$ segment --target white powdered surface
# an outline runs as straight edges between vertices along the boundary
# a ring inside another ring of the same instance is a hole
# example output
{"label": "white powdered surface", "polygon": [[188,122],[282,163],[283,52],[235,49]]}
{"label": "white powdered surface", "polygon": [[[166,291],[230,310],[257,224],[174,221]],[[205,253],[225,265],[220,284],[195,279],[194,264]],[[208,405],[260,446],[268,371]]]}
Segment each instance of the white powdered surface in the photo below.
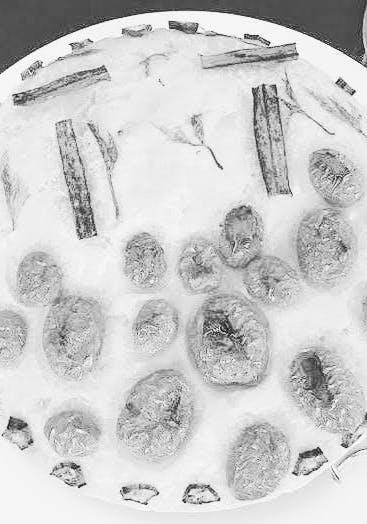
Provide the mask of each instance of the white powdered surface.
{"label": "white powdered surface", "polygon": [[[86,405],[101,422],[102,436],[96,454],[76,461],[82,466],[87,483],[83,493],[141,509],[146,507],[121,500],[119,492],[122,485],[141,482],[154,485],[161,493],[149,502],[148,509],[164,511],[216,510],[246,504],[234,499],[226,484],[225,466],[228,450],[241,428],[254,421],[270,421],[287,435],[293,453],[289,473],[273,496],[301,487],[319,473],[301,479],[291,474],[299,452],[320,446],[331,463],[346,453],[340,445],[340,437],[315,428],[290,401],[283,383],[290,359],[303,346],[322,342],[336,349],[364,387],[367,383],[366,335],[361,326],[361,301],[367,281],[367,210],[365,198],[344,212],[358,236],[358,258],[351,274],[339,287],[323,293],[304,285],[298,304],[287,309],[262,308],[269,320],[271,332],[271,360],[266,379],[256,389],[216,390],[204,383],[188,358],[185,341],[185,324],[205,296],[189,296],[176,273],[177,256],[184,241],[196,232],[216,242],[225,212],[238,203],[252,204],[261,215],[265,225],[264,253],[281,257],[297,268],[295,237],[300,218],[311,208],[326,206],[311,186],[307,169],[309,154],[316,149],[331,147],[342,151],[367,173],[366,137],[325,110],[307,94],[307,87],[320,94],[332,94],[345,107],[352,106],[352,99],[320,72],[301,60],[266,65],[250,64],[202,71],[198,54],[210,54],[251,46],[237,39],[217,36],[187,35],[177,31],[157,30],[140,38],[125,37],[104,40],[90,46],[98,52],[53,63],[22,83],[18,91],[30,89],[72,72],[106,65],[112,80],[25,107],[14,107],[10,98],[1,108],[0,154],[7,152],[11,170],[18,176],[30,194],[12,231],[4,196],[0,191],[0,260],[1,306],[13,308],[26,316],[30,332],[24,355],[18,364],[0,371],[1,429],[5,428],[9,415],[22,418],[30,424],[36,443],[23,453],[47,474],[62,459],[51,449],[42,431],[48,417],[63,407]],[[13,291],[17,265],[26,253],[39,249],[50,253],[63,268],[65,292],[98,298],[106,316],[106,338],[97,371],[76,385],[57,379],[48,366],[42,348],[42,330],[47,308],[25,308],[17,304]],[[116,420],[128,389],[140,378],[164,366],[181,370],[193,386],[196,402],[195,421],[190,439],[177,456],[159,464],[147,464],[136,459],[115,441]],[[300,113],[288,118],[282,106],[292,196],[267,197],[257,158],[253,129],[252,86],[275,82],[283,95],[285,69],[302,106],[336,135],[330,136]],[[90,190],[98,232],[96,239],[77,240],[55,132],[55,121],[72,118]],[[169,349],[152,357],[134,353],[131,331],[134,318],[144,301],[152,297],[168,299],[179,310],[180,325],[178,337]],[[169,267],[164,283],[157,289],[145,292],[136,291],[123,275],[122,248],[133,233],[145,230],[157,236],[165,250]],[[91,119],[113,134],[119,153],[113,180],[121,211],[120,222],[115,220],[104,164],[95,139],[85,123]],[[159,128],[180,128],[193,140],[190,116],[201,113],[207,141],[225,170],[218,169],[207,150],[171,141]],[[188,483],[209,483],[218,493],[222,501],[200,507],[182,504],[182,495]],[[239,273],[226,269],[222,290],[245,291]],[[157,57],[151,61],[151,75],[146,77],[141,61],[153,53],[167,53],[168,59]]]}

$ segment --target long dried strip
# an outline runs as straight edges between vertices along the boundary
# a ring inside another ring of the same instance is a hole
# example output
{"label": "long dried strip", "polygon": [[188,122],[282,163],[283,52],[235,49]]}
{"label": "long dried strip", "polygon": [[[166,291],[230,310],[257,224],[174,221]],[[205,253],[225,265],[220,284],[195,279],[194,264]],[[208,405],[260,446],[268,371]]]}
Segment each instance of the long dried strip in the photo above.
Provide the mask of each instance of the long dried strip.
{"label": "long dried strip", "polygon": [[185,22],[173,21],[169,21],[169,29],[173,29],[176,30],[181,31],[187,34],[196,34],[199,27],[199,24],[196,22]]}
{"label": "long dried strip", "polygon": [[260,42],[267,46],[270,46],[270,41],[264,38],[259,35],[248,34],[244,34],[243,37],[246,40],[252,40]]}
{"label": "long dried strip", "polygon": [[111,79],[108,71],[104,65],[94,69],[80,71],[57,79],[45,85],[27,91],[16,93],[12,95],[14,105],[20,105],[24,106],[35,102],[42,101],[56,95],[62,94],[71,89],[86,87],[97,83],[101,81],[110,81]]}
{"label": "long dried strip", "polygon": [[128,36],[133,37],[140,37],[152,31],[152,26],[149,24],[142,24],[140,25],[139,25],[127,27],[122,28],[121,33]]}
{"label": "long dried strip", "polygon": [[93,122],[88,122],[88,126],[95,138],[99,147],[102,156],[106,167],[108,181],[115,211],[115,216],[117,220],[120,214],[119,205],[116,196],[112,180],[113,170],[118,158],[118,151],[115,143],[111,134],[107,132],[105,137],[103,137],[98,125]]}
{"label": "long dried strip", "polygon": [[89,238],[97,235],[93,212],[91,205],[91,201],[86,179],[84,166],[81,159],[71,119],[56,122],[56,131],[63,168],[64,175],[68,190],[74,216],[76,231],[79,239]]}
{"label": "long dried strip", "polygon": [[262,174],[266,187],[269,196],[281,194],[292,194],[289,184],[287,162],[277,89],[277,85],[269,85],[264,84],[252,89],[254,102],[254,130],[258,155]]}
{"label": "long dried strip", "polygon": [[258,62],[276,61],[293,60],[298,59],[298,53],[296,48],[296,44],[286,44],[281,46],[265,47],[249,48],[227,52],[222,54],[210,55],[201,55],[201,61],[203,69],[227,66],[238,64]]}
{"label": "long dried strip", "polygon": [[340,77],[339,77],[336,82],[336,85],[340,87],[342,89],[347,93],[352,96],[356,93],[356,90],[349,85],[345,80]]}
{"label": "long dried strip", "polygon": [[24,80],[27,78],[34,76],[39,69],[43,67],[43,62],[39,60],[33,62],[28,68],[21,73],[21,79]]}

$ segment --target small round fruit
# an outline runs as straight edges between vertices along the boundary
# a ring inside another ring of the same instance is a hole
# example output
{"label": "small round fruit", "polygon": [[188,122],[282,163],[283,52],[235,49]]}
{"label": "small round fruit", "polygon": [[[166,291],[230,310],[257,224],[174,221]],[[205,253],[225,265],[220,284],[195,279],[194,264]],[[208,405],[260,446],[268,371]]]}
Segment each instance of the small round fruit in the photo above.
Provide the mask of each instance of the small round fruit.
{"label": "small round fruit", "polygon": [[44,431],[45,435],[54,451],[63,457],[72,458],[87,456],[91,454],[96,450],[101,432],[99,427],[94,419],[91,415],[79,410],[67,410],[50,417],[45,426]]}
{"label": "small round fruit", "polygon": [[180,256],[178,266],[178,271],[183,283],[187,290],[193,293],[206,293],[214,290],[219,287],[222,278],[223,268],[221,260],[213,244],[204,238],[195,238],[188,242],[184,247]]}
{"label": "small round fruit", "polygon": [[349,206],[357,202],[364,194],[364,182],[362,174],[358,168],[343,154],[333,149],[321,149],[312,153],[309,162],[309,172],[311,182],[315,189],[328,203],[341,206]]}
{"label": "small round fruit", "polygon": [[22,303],[28,306],[45,306],[51,304],[59,295],[61,291],[62,279],[63,275],[61,270],[51,256],[43,252],[31,252],[20,263],[17,271],[16,284],[17,296]]}
{"label": "small round fruit", "polygon": [[189,323],[187,333],[189,352],[204,381],[215,385],[245,387],[257,385],[264,377],[269,359],[268,324],[263,314],[241,296],[226,294],[217,294],[206,299],[193,318]]}
{"label": "small round fruit", "polygon": [[302,411],[313,421],[316,426],[333,433],[352,433],[363,421],[366,411],[365,399],[363,391],[353,374],[345,368],[344,364],[334,352],[322,347],[311,347],[297,355],[292,362],[290,368],[289,380],[290,390],[293,398]]}
{"label": "small round fruit", "polygon": [[356,257],[356,239],[352,228],[338,210],[328,208],[315,210],[306,215],[300,223],[297,236],[297,251],[299,266],[304,278],[311,284],[320,287],[326,286],[331,287],[339,283],[349,272]]}
{"label": "small round fruit", "polygon": [[224,221],[221,227],[221,233],[219,243],[220,251],[226,263],[232,267],[244,267],[251,260],[260,253],[262,247],[264,230],[263,221],[259,214],[250,206],[243,205],[230,210],[226,215]]}
{"label": "small round fruit", "polygon": [[230,453],[227,465],[227,478],[228,484],[236,499],[243,500],[255,500],[273,493],[289,470],[290,462],[290,448],[286,436],[277,428],[267,423],[251,425],[242,431],[236,441]]}
{"label": "small round fruit", "polygon": [[266,305],[286,306],[294,302],[300,291],[300,279],[297,272],[289,264],[277,257],[271,256],[260,256],[252,260],[245,268],[243,277],[246,288],[250,296]]}
{"label": "small round fruit", "polygon": [[177,453],[189,436],[192,423],[194,408],[193,396],[191,388],[182,374],[170,369],[163,369],[155,372],[138,381],[129,392],[124,406],[119,416],[117,426],[117,438],[124,443],[132,453],[149,461],[158,461]]}
{"label": "small round fruit", "polygon": [[15,312],[7,310],[0,311],[0,365],[11,363],[20,357],[23,352],[26,342],[28,329],[25,320],[22,316]]}
{"label": "small round fruit", "polygon": [[89,373],[95,368],[100,355],[104,336],[104,319],[99,305],[95,300],[72,296],[64,296],[55,301],[51,306],[45,321],[43,333],[43,345],[46,357],[50,366],[55,374],[66,379],[79,380]]}
{"label": "small round fruit", "polygon": [[178,313],[165,299],[153,299],[148,301],[143,305],[138,314],[134,323],[133,328],[134,339],[136,348],[145,353],[153,354],[168,348],[172,343],[177,335],[178,325]]}
{"label": "small round fruit", "polygon": [[124,269],[125,275],[129,278],[132,283],[141,288],[148,288],[159,284],[167,270],[167,265],[163,248],[155,238],[149,233],[144,232],[136,235],[128,241],[124,251],[125,261],[125,265]]}

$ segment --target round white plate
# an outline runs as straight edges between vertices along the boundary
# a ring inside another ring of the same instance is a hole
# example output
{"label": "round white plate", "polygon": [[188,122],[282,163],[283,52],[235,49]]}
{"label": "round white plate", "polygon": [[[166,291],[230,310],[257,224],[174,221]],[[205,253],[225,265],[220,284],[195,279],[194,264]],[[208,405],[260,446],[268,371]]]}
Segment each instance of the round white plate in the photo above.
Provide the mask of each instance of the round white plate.
{"label": "round white plate", "polygon": [[[168,21],[173,19],[181,21],[194,20],[207,29],[235,36],[241,36],[245,33],[258,34],[271,41],[272,45],[277,45],[292,42],[296,42],[298,50],[301,56],[312,64],[325,72],[334,80],[340,76],[358,91],[354,97],[361,103],[367,105],[367,95],[364,91],[364,85],[367,78],[367,73],[365,68],[344,54],[313,38],[275,24],[263,21],[231,14],[188,11],[172,11],[174,12],[150,13],[127,17],[101,23],[75,32],[61,38],[33,52],[12,66],[0,75],[0,101],[7,97],[20,82],[20,73],[36,60],[41,60],[46,64],[60,56],[64,55],[70,51],[68,43],[89,38],[95,41],[107,37],[120,36],[122,27],[150,23],[154,28],[161,27],[167,27]],[[271,514],[271,506],[280,502],[272,502],[269,506],[269,514]],[[13,457],[8,457],[9,466],[12,462]],[[282,499],[290,499],[289,495]],[[19,523],[21,519],[18,513]],[[208,519],[213,517],[207,515]]]}

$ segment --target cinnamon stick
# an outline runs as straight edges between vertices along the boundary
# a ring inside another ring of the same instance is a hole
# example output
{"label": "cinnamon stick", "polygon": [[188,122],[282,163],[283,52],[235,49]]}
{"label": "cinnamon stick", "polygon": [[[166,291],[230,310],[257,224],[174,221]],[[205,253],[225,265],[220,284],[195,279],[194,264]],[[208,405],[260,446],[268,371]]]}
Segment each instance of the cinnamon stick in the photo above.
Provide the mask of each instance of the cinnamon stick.
{"label": "cinnamon stick", "polygon": [[281,194],[292,194],[289,183],[286,155],[277,89],[277,85],[269,85],[264,84],[252,89],[254,105],[254,131],[259,161],[267,192],[269,196]]}

